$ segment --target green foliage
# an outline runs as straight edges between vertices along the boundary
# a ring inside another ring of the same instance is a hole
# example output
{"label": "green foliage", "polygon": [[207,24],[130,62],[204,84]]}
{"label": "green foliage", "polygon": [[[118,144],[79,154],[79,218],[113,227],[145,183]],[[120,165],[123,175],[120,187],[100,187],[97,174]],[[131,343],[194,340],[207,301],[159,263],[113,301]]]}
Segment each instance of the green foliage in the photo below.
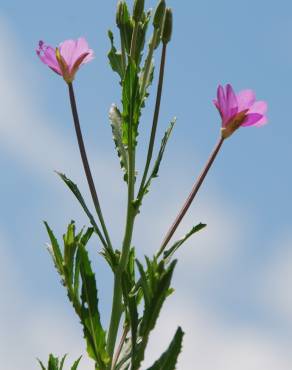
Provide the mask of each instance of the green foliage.
{"label": "green foliage", "polygon": [[181,328],[179,327],[176,332],[174,337],[168,348],[161,356],[148,370],[175,370],[177,359],[181,351],[182,345],[182,341],[184,333],[183,332]]}
{"label": "green foliage", "polygon": [[112,269],[114,270],[117,263],[117,257],[113,250],[108,246],[103,236],[101,231],[96,222],[93,216],[89,210],[80,191],[79,190],[77,185],[63,174],[58,172],[57,173],[64,182],[72,192],[80,204],[82,208],[87,216],[94,230],[98,236],[102,243],[104,248],[103,249],[101,253],[104,257]]}
{"label": "green foliage", "polygon": [[109,61],[113,71],[117,72],[121,79],[121,81],[122,81],[124,77],[125,69],[123,65],[123,57],[121,53],[122,52],[118,52],[114,44],[114,36],[112,32],[109,29],[108,34],[111,44],[111,48],[108,54]]}
{"label": "green foliage", "polygon": [[155,162],[151,172],[143,188],[138,197],[137,202],[137,207],[140,207],[143,198],[145,194],[147,194],[149,191],[150,186],[153,179],[158,177],[159,170],[163,157],[166,147],[168,141],[172,132],[174,126],[176,122],[176,118],[174,118],[171,122],[163,137],[156,161]]}
{"label": "green foliage", "polygon": [[[176,263],[174,260],[170,265],[166,266],[163,260],[159,262],[155,257],[152,261],[146,257],[147,270],[145,270],[140,262],[136,260],[137,265],[140,275],[140,283],[143,294],[144,302],[144,311],[139,323],[137,330],[138,334],[136,343],[132,337],[132,370],[138,370],[144,358],[145,350],[148,343],[149,335],[155,326],[164,302],[171,292],[170,284]],[[138,299],[138,292],[135,298]]]}
{"label": "green foliage", "polygon": [[81,314],[80,316],[84,331],[84,335],[87,341],[87,350],[89,355],[102,367],[103,367],[110,361],[106,352],[105,330],[104,332],[100,321],[100,317],[98,309],[98,300],[95,276],[92,270],[87,250],[83,247],[78,250],[80,257],[80,270],[82,282],[81,299]]}
{"label": "green foliage", "polygon": [[[87,350],[90,357],[94,359],[101,369],[105,367],[109,360],[106,350],[105,332],[102,327],[98,307],[98,300],[95,276],[92,270],[86,246],[92,235],[94,230],[93,228],[88,228],[85,234],[82,229],[77,235],[73,220],[69,225],[66,233],[63,237],[63,241],[64,245],[62,251],[58,242],[49,226],[45,223],[51,242],[49,249],[57,270],[61,277],[64,286],[66,287],[68,296],[82,324],[85,338],[87,343]],[[74,364],[76,369],[78,364]],[[52,358],[52,361],[57,361]]]}
{"label": "green foliage", "polygon": [[173,255],[189,238],[194,234],[200,231],[206,227],[208,225],[200,223],[192,228],[186,235],[174,243],[168,250],[164,251],[163,256],[164,260],[168,261],[169,260],[170,260]]}
{"label": "green foliage", "polygon": [[128,179],[128,154],[122,138],[122,116],[119,110],[116,105],[113,104],[110,110],[109,114],[109,118],[110,118],[113,136],[113,138],[119,159],[120,159],[120,163],[121,167],[124,172],[124,179],[127,183]]}
{"label": "green foliage", "polygon": [[[66,355],[65,354],[61,360],[60,360],[52,354],[50,354],[49,357],[47,368],[46,368],[42,362],[38,359],[38,361],[40,365],[42,370],[63,370],[64,364],[66,357]],[[81,357],[79,357],[79,359],[75,361],[72,367],[71,366],[71,370],[77,370],[77,368],[81,359]]]}
{"label": "green foliage", "polygon": [[122,136],[123,144],[129,148],[129,150],[133,150],[136,145],[136,138],[138,134],[138,125],[140,117],[141,112],[140,105],[140,94],[139,83],[138,70],[136,64],[130,60],[126,71],[125,78],[123,82],[122,95],[122,103],[123,107],[122,120]]}

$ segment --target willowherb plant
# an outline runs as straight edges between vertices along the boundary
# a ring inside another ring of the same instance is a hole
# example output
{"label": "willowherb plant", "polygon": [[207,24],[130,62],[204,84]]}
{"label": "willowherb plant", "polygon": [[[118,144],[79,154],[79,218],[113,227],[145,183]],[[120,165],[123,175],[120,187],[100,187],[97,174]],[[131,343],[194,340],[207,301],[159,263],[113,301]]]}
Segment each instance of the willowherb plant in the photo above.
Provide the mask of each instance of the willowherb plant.
{"label": "willowherb plant", "polygon": [[[71,303],[81,323],[87,346],[87,353],[94,362],[96,370],[137,370],[141,368],[150,334],[154,328],[166,298],[172,293],[171,282],[176,263],[174,255],[187,239],[204,228],[205,224],[196,225],[182,238],[169,246],[169,242],[192,202],[225,140],[229,137],[241,126],[259,126],[266,123],[266,102],[255,101],[255,94],[250,90],[243,91],[236,95],[231,85],[218,87],[217,98],[214,102],[222,119],[221,133],[217,144],[189,195],[154,256],[145,258],[144,264],[135,257],[135,249],[132,245],[132,237],[136,218],[139,213],[145,195],[149,192],[152,180],[157,177],[166,146],[175,124],[175,119],[172,120],[162,139],[160,148],[154,161],[153,157],[163,86],[167,49],[172,37],[173,18],[171,9],[167,8],[165,0],[160,0],[155,10],[145,11],[144,0],[135,0],[131,14],[125,1],[119,1],[116,16],[116,22],[120,37],[118,49],[112,31],[108,33],[111,47],[108,56],[111,68],[119,75],[121,91],[121,106],[112,105],[109,114],[114,142],[128,192],[125,232],[120,249],[115,250],[112,245],[110,235],[101,208],[86,152],[79,120],[73,85],[76,74],[79,68],[93,59],[93,52],[83,37],[76,40],[66,40],[56,48],[50,47],[40,40],[37,53],[41,61],[62,77],[67,85],[77,139],[83,165],[96,215],[92,214],[76,184],[63,174],[57,173],[75,196],[87,216],[91,226],[86,230],[76,231],[75,223],[71,221],[63,238],[63,246],[59,243],[47,223],[45,223],[50,240],[49,250]],[[112,271],[114,278],[113,297],[110,322],[107,330],[101,325],[96,279],[87,250],[87,243],[93,235],[97,235],[102,247],[101,254]],[[153,55],[161,50],[161,55],[156,98],[151,131],[145,163],[140,182],[137,181],[135,159],[138,142],[139,122],[149,94],[149,88],[153,82],[154,70]],[[161,356],[148,370],[172,370],[176,368],[177,359],[182,347],[183,330],[179,327],[167,349]],[[50,354],[47,370],[63,370],[65,356],[60,360]],[[150,27],[152,34],[147,46],[146,39]],[[74,364],[71,370],[77,369],[80,358]],[[46,370],[45,366],[39,361],[42,369]],[[121,337],[118,336],[122,327]]]}

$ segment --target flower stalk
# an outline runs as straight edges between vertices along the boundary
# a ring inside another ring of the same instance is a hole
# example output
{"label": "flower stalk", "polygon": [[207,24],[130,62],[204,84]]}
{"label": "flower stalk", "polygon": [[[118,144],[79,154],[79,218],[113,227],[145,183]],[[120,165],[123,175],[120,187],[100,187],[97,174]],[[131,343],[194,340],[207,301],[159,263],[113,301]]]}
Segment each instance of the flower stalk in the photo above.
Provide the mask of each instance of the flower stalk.
{"label": "flower stalk", "polygon": [[95,208],[97,214],[106,240],[105,242],[103,235],[99,234],[99,236],[103,245],[108,248],[112,249],[112,245],[103,216],[100,204],[96,190],[91,171],[86,151],[80,124],[78,112],[76,102],[74,91],[72,83],[68,83],[68,88],[71,107],[74,124],[76,134],[79,148],[82,161],[85,173],[90,191]]}
{"label": "flower stalk", "polygon": [[223,143],[225,139],[221,136],[209,158],[203,170],[194,185],[189,195],[180,211],[172,225],[166,234],[164,238],[160,248],[157,256],[160,256],[163,252],[178,227],[188,210],[206,177],[220,150]]}

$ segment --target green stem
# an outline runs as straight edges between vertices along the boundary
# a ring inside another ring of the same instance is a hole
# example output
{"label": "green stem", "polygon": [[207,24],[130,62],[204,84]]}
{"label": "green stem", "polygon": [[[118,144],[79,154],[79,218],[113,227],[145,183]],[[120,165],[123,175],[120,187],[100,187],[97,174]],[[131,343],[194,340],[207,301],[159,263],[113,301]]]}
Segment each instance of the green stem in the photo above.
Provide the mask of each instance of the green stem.
{"label": "green stem", "polygon": [[204,180],[212,165],[224,141],[224,137],[220,137],[220,138],[209,158],[203,170],[194,185],[190,194],[186,200],[181,210],[166,235],[163,241],[157,256],[160,256],[166,247],[171,238],[182,220],[193,201]]}
{"label": "green stem", "polygon": [[97,194],[93,179],[88,160],[85,147],[82,133],[78,114],[75,96],[73,87],[73,83],[68,83],[69,94],[72,112],[76,134],[82,161],[87,180],[93,201],[95,208],[97,214],[100,221],[101,226],[104,233],[105,238],[107,242],[107,246],[112,249],[112,245],[110,239],[105,223]]}
{"label": "green stem", "polygon": [[166,55],[167,44],[163,43],[160,67],[159,78],[157,92],[155,108],[152,126],[150,139],[148,149],[147,157],[144,171],[142,179],[137,198],[140,199],[143,197],[143,192],[149,169],[153,153],[154,146],[157,127],[159,116],[160,110],[161,100],[163,85],[165,65]]}
{"label": "green stem", "polygon": [[[121,281],[122,275],[127,266],[131,244],[135,217],[136,213],[133,203],[135,194],[135,144],[133,136],[133,113],[130,116],[128,128],[128,153],[129,157],[128,168],[128,199],[125,232],[124,237],[119,265],[115,273],[114,290],[112,310],[107,345],[107,350],[110,357],[112,360],[121,317],[123,311],[122,304],[122,286]],[[111,362],[109,365],[109,370],[111,367]],[[130,112],[133,112],[132,108]]]}

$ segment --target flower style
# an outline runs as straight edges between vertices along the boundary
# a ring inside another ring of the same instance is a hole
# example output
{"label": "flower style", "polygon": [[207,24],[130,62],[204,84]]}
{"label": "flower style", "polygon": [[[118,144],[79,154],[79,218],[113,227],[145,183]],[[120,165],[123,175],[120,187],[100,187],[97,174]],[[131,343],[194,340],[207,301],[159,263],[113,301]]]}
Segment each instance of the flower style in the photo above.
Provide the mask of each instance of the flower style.
{"label": "flower style", "polygon": [[221,116],[222,120],[222,136],[224,139],[232,135],[234,131],[240,127],[255,126],[259,127],[267,123],[266,110],[267,112],[267,103],[264,101],[256,101],[255,93],[251,90],[244,90],[236,94],[230,84],[226,84],[225,88],[219,85],[217,91],[217,100],[213,101]]}
{"label": "flower style", "polygon": [[89,49],[87,41],[82,36],[76,40],[66,40],[59,45],[59,47],[55,48],[45,44],[43,41],[39,41],[39,44],[36,52],[39,57],[44,64],[48,65],[53,71],[62,76],[67,83],[71,83],[74,79],[76,73],[80,66],[80,65],[90,62],[94,57],[94,53],[92,49]]}

